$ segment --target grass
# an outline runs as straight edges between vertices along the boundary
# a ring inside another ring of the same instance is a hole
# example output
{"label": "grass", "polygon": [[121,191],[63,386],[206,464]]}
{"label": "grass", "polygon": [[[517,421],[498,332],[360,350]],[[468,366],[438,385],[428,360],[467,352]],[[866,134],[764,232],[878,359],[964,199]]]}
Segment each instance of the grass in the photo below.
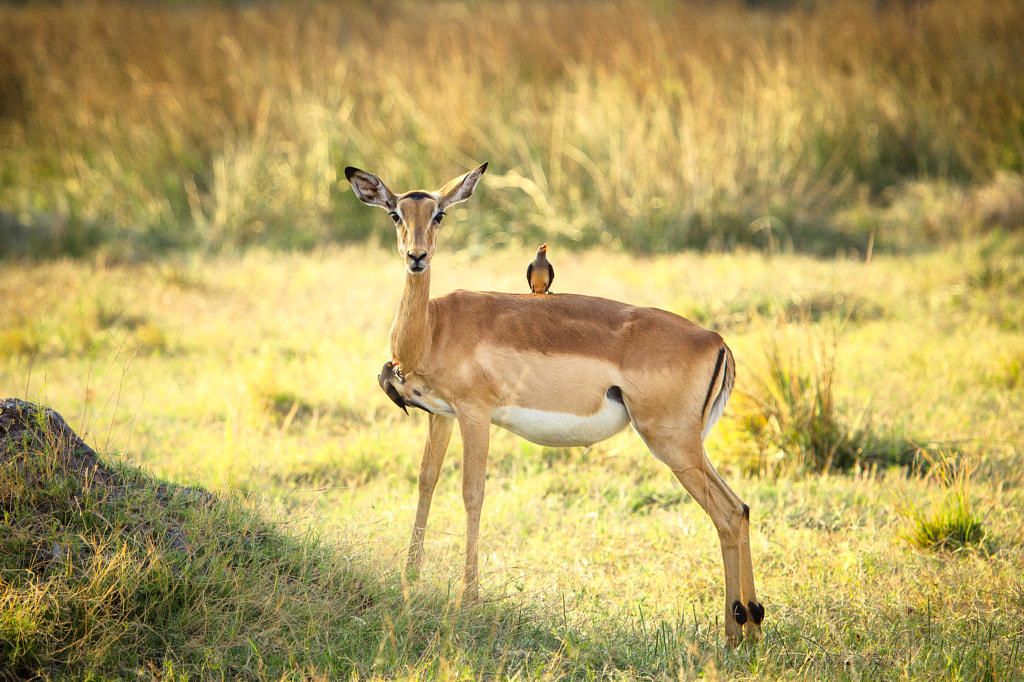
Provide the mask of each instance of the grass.
{"label": "grass", "polygon": [[[1020,332],[1002,323],[1019,305],[1012,278],[981,280],[977,274],[1022,252],[1019,239],[1003,236],[901,258],[877,255],[869,262],[748,253],[664,256],[637,260],[616,252],[551,255],[562,287],[672,309],[709,311],[738,357],[738,391],[753,393],[772,353],[765,336],[794,351],[830,340],[834,422],[861,424],[872,437],[906,436],[969,467],[955,485],[944,483],[942,460],[917,468],[873,460],[849,471],[748,466],[760,451],[734,403],[708,442],[710,456],[751,508],[755,571],[768,611],[764,641],[729,652],[721,646],[721,558],[712,524],[630,432],[586,450],[541,448],[494,430],[482,537],[483,606],[462,611],[457,598],[464,519],[459,491],[461,447],[457,433],[435,496],[421,581],[410,586],[401,578],[425,419],[396,410],[375,385],[402,271],[394,253],[369,247],[328,248],[310,255],[263,252],[118,266],[67,260],[8,266],[0,287],[0,327],[38,339],[27,352],[19,342],[0,347],[0,392],[56,406],[122,480],[116,495],[53,475],[28,480],[5,471],[3,500],[22,548],[3,550],[37,573],[4,573],[4,613],[33,669],[49,680],[90,669],[96,678],[203,679],[240,675],[261,679],[513,677],[775,679],[1013,679],[1021,674],[1021,484],[1019,462],[1023,402],[1013,369],[1024,353]],[[447,251],[442,234],[434,287],[518,290],[533,249],[484,255]],[[917,548],[915,508],[928,525],[961,490],[985,537],[953,552]],[[792,313],[814,300],[870,303],[871,315],[851,316],[841,335],[828,336],[828,311],[818,322]],[[150,350],[118,316],[82,316],[82,308],[137,310],[173,344]],[[209,505],[190,504],[184,486],[212,491]],[[61,351],[66,329],[75,329],[82,352]],[[58,570],[54,542],[73,564]],[[190,549],[174,548],[179,532]]]}
{"label": "grass", "polygon": [[743,246],[829,255],[855,250],[906,251],[1022,223],[1024,55],[1018,43],[1024,22],[1013,0],[936,0],[928,3],[804,2],[750,10],[739,3],[665,3],[621,0],[599,3],[431,3],[428,13],[415,3],[390,4],[385,16],[360,2],[244,5],[217,2],[8,4],[0,8],[0,24],[9,38],[0,50],[0,256],[94,255],[128,261],[182,251],[229,252],[253,245],[305,250],[339,241],[391,241],[370,213],[350,210],[341,168],[357,164],[406,189],[438,181],[487,160],[491,165],[478,219],[453,221],[451,243],[478,249],[555,242],[561,248],[603,245],[638,253]]}
{"label": "grass", "polygon": [[[1024,117],[1024,16],[1012,0],[795,3],[519,2],[360,4],[96,3],[13,3],[0,8],[0,394],[54,406],[97,452],[103,474],[73,466],[56,442],[29,438],[0,464],[0,678],[174,680],[468,679],[996,680],[1024,678],[1021,445],[1024,441]],[[491,165],[472,201],[446,219],[434,268],[434,287],[524,291],[523,273],[538,243],[549,242],[557,288],[670,309],[724,333],[739,363],[736,396],[706,447],[723,476],[750,506],[755,577],[768,610],[763,641],[730,651],[721,645],[721,551],[708,519],[629,431],[585,450],[541,448],[494,430],[480,550],[483,604],[465,609],[457,595],[462,562],[461,443],[456,433],[436,492],[420,581],[402,578],[426,419],[397,411],[376,386],[402,273],[386,219],[355,204],[339,172],[348,164],[368,168],[397,188],[431,187],[487,159]]]}
{"label": "grass", "polygon": [[836,370],[841,330],[834,327],[850,322],[835,318],[812,332],[805,328],[794,334],[784,327],[763,331],[764,366],[754,372],[751,390],[739,394],[739,410],[741,427],[757,442],[757,460],[751,464],[759,471],[787,469],[791,472],[818,473],[834,470],[848,471],[856,467],[911,465],[922,450],[907,437],[893,435],[873,424],[865,409],[858,414],[841,414],[836,395]]}
{"label": "grass", "polygon": [[949,453],[940,453],[940,457],[927,457],[930,475],[947,491],[941,499],[933,501],[930,511],[922,505],[911,505],[902,512],[912,519],[912,528],[909,534],[910,542],[923,549],[956,551],[983,546],[986,534],[983,518],[975,509],[970,488],[970,480],[975,465],[969,460],[957,462]]}
{"label": "grass", "polygon": [[[213,677],[278,679],[285,670],[301,676],[314,670],[319,678],[368,674],[388,676],[431,651],[463,664],[516,670],[520,661],[458,655],[464,638],[475,641],[483,652],[500,637],[514,643],[547,636],[549,647],[557,647],[557,639],[529,624],[518,610],[477,609],[472,619],[454,609],[439,596],[401,589],[394,575],[373,574],[355,546],[342,552],[312,535],[291,532],[254,514],[260,502],[234,495],[216,497],[201,490],[157,482],[131,466],[106,467],[91,450],[86,453],[52,437],[35,415],[28,418],[36,431],[3,455],[0,484],[6,532],[1,543],[0,675],[13,679],[106,679],[128,676],[145,679],[203,679]],[[419,672],[430,673],[429,662]]]}
{"label": "grass", "polygon": [[916,545],[926,549],[942,549],[955,550],[980,545],[985,536],[984,523],[974,511],[970,500],[963,491],[957,491],[950,494],[947,499],[929,514],[917,509],[913,514],[914,528],[912,540]]}

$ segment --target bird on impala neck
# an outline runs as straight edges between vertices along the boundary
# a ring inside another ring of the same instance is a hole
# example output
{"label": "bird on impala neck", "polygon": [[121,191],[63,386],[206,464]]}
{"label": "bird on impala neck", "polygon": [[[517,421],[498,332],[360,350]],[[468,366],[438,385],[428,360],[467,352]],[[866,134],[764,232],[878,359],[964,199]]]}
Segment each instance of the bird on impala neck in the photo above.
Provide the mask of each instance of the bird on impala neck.
{"label": "bird on impala neck", "polygon": [[537,294],[548,293],[551,284],[554,278],[554,271],[552,266],[546,257],[547,245],[546,243],[539,247],[535,260],[529,264],[527,271],[527,280],[532,292]]}

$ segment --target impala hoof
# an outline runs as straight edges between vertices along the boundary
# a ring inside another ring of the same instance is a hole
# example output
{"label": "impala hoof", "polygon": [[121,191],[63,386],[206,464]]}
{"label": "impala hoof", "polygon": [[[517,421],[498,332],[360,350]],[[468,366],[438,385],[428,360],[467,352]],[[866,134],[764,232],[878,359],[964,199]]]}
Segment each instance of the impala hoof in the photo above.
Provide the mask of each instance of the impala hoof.
{"label": "impala hoof", "polygon": [[732,614],[735,621],[740,625],[742,625],[746,623],[748,619],[747,609],[743,606],[741,602],[737,600],[732,606]]}

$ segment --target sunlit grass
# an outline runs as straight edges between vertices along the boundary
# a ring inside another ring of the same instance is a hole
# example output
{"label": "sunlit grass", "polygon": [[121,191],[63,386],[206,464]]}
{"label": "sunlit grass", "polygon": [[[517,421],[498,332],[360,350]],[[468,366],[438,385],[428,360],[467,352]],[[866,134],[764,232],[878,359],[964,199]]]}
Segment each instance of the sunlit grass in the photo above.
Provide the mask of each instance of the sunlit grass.
{"label": "sunlit grass", "polygon": [[[857,419],[872,436],[905,437],[928,452],[953,452],[972,472],[951,489],[936,478],[947,469],[864,460],[846,475],[805,473],[773,463],[739,422],[740,395],[707,442],[710,457],[751,510],[755,570],[768,613],[764,643],[729,654],[720,648],[721,559],[714,528],[630,430],[588,450],[538,448],[497,429],[493,432],[481,549],[483,596],[499,615],[457,615],[447,595],[457,595],[462,559],[461,440],[456,432],[435,496],[423,570],[412,595],[433,604],[404,611],[399,597],[382,597],[372,638],[353,621],[312,620],[309,647],[347,641],[360,674],[394,677],[477,675],[501,666],[529,677],[618,674],[627,679],[685,674],[744,679],[889,677],[920,679],[994,671],[1010,678],[1020,667],[1019,641],[1022,487],[1019,467],[1024,401],[1014,368],[1024,354],[1024,340],[1002,321],[1019,306],[1012,274],[979,278],[991,265],[1019,257],[1019,239],[973,242],[910,258],[824,261],[795,256],[681,254],[637,260],[618,253],[552,251],[561,291],[585,292],[702,315],[725,335],[738,360],[737,392],[753,393],[771,355],[771,343],[799,358],[833,338],[831,401],[836,419]],[[288,533],[314,535],[381,580],[373,595],[400,594],[425,416],[405,416],[382,395],[374,377],[387,356],[386,339],[403,272],[393,250],[347,246],[299,256],[263,252],[132,266],[68,262],[8,267],[0,284],[0,326],[49,339],[53,329],[79,328],[83,352],[31,343],[36,352],[7,347],[0,357],[0,393],[52,404],[108,458],[136,465],[152,475],[238,497]],[[436,293],[459,287],[523,291],[532,248],[478,256],[447,251],[443,233],[432,278]],[[952,491],[961,491],[985,529],[980,551],[925,552],[912,544],[916,508],[928,524]],[[149,353],[117,315],[82,317],[83,309],[140,311],[175,344]],[[252,646],[231,637],[209,643],[225,661],[256,660]],[[846,315],[855,302],[872,313],[850,315],[841,335],[829,336],[832,315]],[[328,677],[348,669],[327,654],[309,664]],[[277,630],[261,620],[254,642],[264,657]],[[290,592],[285,601],[301,611],[314,602]],[[67,305],[70,281],[78,284],[74,305]],[[322,594],[325,609],[345,596]],[[423,612],[440,599],[438,620]],[[803,313],[823,310],[817,323]]]}
{"label": "sunlit grass", "polygon": [[776,326],[762,331],[761,342],[764,358],[762,363],[754,368],[746,391],[739,393],[736,409],[741,427],[757,443],[757,458],[752,465],[756,471],[824,472],[830,470],[849,471],[855,467],[909,466],[921,449],[907,436],[875,423],[867,408],[840,405],[836,389],[843,381],[837,374],[843,329],[851,322],[833,315],[820,326],[791,329]]}
{"label": "sunlit grass", "polygon": [[907,538],[915,545],[923,549],[955,551],[980,547],[984,542],[986,534],[985,524],[974,503],[970,482],[977,465],[969,460],[958,461],[946,452],[936,456],[925,455],[925,463],[929,466],[928,477],[935,480],[945,491],[940,499],[932,500],[928,506],[905,501],[899,510],[913,522]]}
{"label": "sunlit grass", "polygon": [[737,244],[829,255],[866,249],[913,250],[995,228],[1014,229],[1024,217],[1020,102],[1024,89],[1023,17],[1012,0],[937,0],[927,3],[815,2],[755,11],[736,3],[618,2],[502,3],[395,3],[385,12],[358,2],[239,5],[107,2],[0,6],[0,22],[8,38],[0,48],[0,236],[0,255],[98,254],[105,258],[134,260],[170,250],[230,251],[252,245],[309,249],[339,240],[379,241],[382,231],[367,212],[350,212],[341,168],[357,164],[404,188],[426,185],[487,160],[491,163],[479,218],[452,222],[452,244],[476,249],[507,245],[613,246],[644,254],[690,247],[731,248]]}

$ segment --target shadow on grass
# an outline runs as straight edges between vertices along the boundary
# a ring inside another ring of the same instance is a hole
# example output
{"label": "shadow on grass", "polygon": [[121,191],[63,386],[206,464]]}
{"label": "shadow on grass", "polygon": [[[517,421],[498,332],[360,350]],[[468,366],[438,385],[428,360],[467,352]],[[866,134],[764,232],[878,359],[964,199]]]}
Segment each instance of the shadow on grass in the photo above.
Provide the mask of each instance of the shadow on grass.
{"label": "shadow on grass", "polygon": [[603,623],[582,631],[560,614],[546,614],[508,599],[464,608],[453,585],[410,585],[399,575],[380,571],[351,547],[308,535],[290,534],[277,523],[262,518],[248,500],[154,480],[135,468],[106,464],[55,412],[16,399],[0,399],[0,506],[5,532],[0,535],[0,679],[57,679],[81,676],[146,679],[307,679],[429,677],[433,679],[495,676],[592,678],[613,673],[645,677],[678,672],[683,665],[692,674],[722,654],[717,625],[698,622],[654,625],[632,619]]}

